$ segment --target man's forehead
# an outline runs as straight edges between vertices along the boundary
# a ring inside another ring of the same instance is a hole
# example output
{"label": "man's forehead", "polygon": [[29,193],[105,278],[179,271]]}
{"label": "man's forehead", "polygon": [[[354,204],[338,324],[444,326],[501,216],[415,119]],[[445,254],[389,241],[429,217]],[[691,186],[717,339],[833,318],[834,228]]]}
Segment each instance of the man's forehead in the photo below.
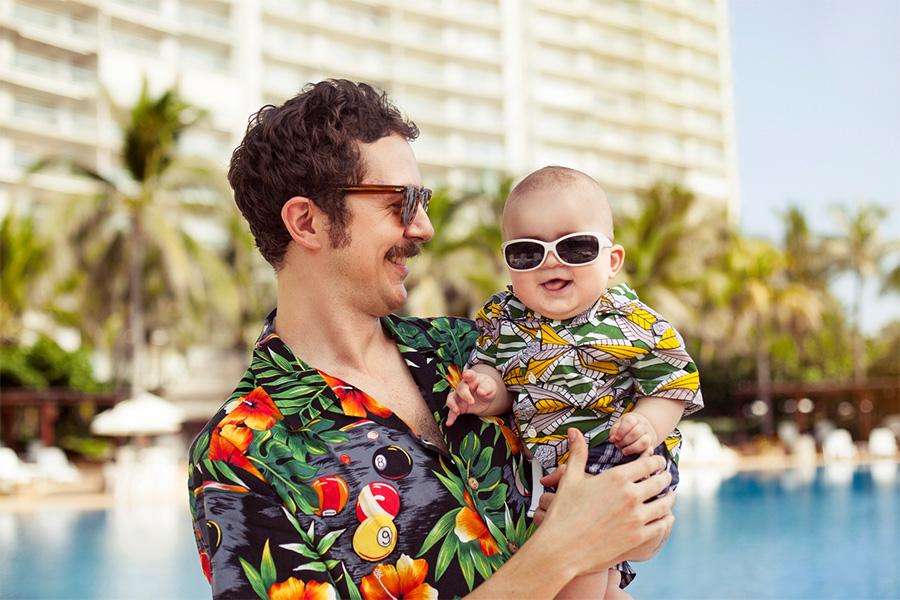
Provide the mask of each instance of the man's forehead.
{"label": "man's forehead", "polygon": [[421,181],[417,163],[410,143],[400,135],[393,134],[370,143],[358,143],[363,172],[363,182],[377,184],[392,184],[403,185],[407,184],[420,185]]}

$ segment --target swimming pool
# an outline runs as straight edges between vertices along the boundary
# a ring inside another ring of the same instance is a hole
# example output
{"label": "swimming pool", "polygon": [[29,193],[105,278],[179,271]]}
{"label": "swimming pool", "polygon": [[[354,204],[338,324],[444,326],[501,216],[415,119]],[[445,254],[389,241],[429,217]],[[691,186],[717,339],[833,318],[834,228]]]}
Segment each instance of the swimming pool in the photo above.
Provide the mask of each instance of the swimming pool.
{"label": "swimming pool", "polygon": [[[900,599],[900,465],[890,463],[868,467],[837,466],[833,468],[738,474],[724,478],[716,472],[685,472],[676,510],[677,525],[669,543],[654,561],[635,565],[639,575],[629,590],[637,598],[699,599],[760,598],[827,598]],[[0,598],[121,598],[188,599],[209,597],[209,588],[199,568],[186,510],[161,507],[123,508],[107,511],[52,511],[0,515]]]}

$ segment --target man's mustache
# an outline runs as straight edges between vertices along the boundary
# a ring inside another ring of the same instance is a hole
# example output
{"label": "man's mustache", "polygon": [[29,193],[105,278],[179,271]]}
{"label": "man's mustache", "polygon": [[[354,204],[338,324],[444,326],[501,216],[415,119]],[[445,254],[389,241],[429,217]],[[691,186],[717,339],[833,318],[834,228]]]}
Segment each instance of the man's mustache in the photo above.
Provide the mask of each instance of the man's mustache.
{"label": "man's mustache", "polygon": [[401,245],[395,246],[388,252],[387,257],[388,260],[393,260],[399,258],[411,258],[417,256],[421,251],[421,245],[411,241]]}

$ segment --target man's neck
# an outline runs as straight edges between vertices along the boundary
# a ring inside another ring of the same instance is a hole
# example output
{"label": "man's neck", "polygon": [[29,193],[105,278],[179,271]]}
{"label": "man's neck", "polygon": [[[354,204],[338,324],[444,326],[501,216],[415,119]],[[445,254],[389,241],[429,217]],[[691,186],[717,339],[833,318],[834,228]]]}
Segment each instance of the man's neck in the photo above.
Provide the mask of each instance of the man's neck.
{"label": "man's neck", "polygon": [[295,285],[279,279],[275,329],[279,336],[296,355],[311,366],[338,376],[345,371],[368,373],[377,369],[384,359],[385,353],[394,343],[383,330],[378,316],[361,312],[354,306],[324,292],[310,293],[317,285]]}

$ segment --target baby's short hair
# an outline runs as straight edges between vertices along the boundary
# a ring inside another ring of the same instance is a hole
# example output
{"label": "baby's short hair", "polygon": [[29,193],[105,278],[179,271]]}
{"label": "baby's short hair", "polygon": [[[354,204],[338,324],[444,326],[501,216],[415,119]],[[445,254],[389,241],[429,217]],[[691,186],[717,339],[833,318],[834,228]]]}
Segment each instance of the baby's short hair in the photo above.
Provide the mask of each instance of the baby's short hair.
{"label": "baby's short hair", "polygon": [[582,183],[596,187],[602,192],[599,183],[584,172],[567,167],[556,165],[550,165],[541,168],[529,174],[514,186],[509,195],[510,200],[518,195],[531,192],[540,189],[544,189],[575,183]]}
{"label": "baby's short hair", "polygon": [[529,174],[516,184],[510,192],[504,210],[504,214],[516,198],[536,191],[561,188],[571,185],[584,185],[590,188],[594,188],[597,192],[598,208],[601,212],[604,223],[604,233],[613,239],[614,231],[612,213],[606,194],[600,185],[593,177],[577,169],[556,165],[550,165],[541,168]]}

